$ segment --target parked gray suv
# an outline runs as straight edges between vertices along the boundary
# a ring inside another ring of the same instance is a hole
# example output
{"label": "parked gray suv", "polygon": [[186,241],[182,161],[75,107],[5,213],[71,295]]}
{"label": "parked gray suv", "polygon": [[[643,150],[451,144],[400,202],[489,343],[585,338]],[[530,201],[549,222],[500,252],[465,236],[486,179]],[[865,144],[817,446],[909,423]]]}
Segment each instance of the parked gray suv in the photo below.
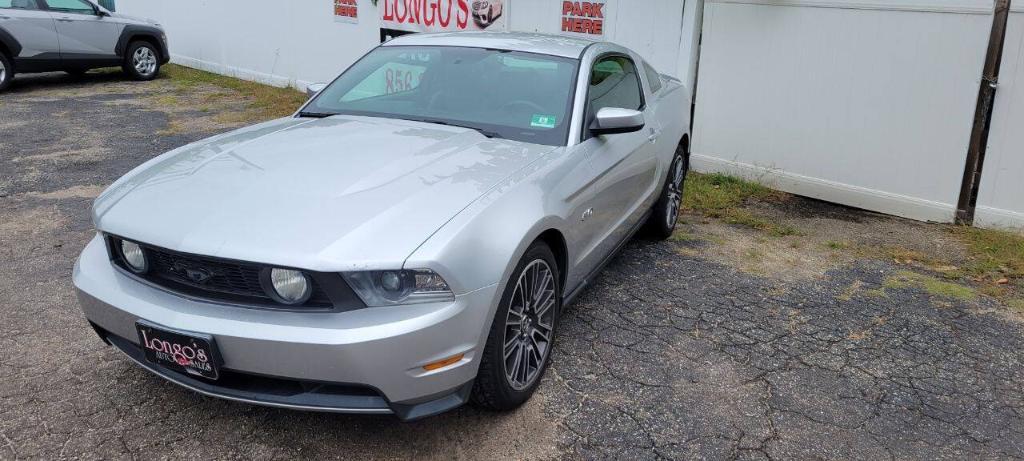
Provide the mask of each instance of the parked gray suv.
{"label": "parked gray suv", "polygon": [[150,80],[157,76],[160,66],[169,60],[166,36],[162,28],[153,21],[114,13],[88,0],[0,0],[0,92],[8,86],[16,73],[63,71],[73,74],[81,74],[92,68],[122,66],[127,75],[136,80]]}

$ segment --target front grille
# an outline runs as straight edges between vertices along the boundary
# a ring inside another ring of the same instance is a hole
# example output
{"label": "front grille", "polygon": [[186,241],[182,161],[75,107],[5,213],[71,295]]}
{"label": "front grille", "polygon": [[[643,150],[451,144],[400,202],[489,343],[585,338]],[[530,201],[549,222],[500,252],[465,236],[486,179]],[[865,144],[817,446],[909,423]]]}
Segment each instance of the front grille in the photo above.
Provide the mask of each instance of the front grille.
{"label": "front grille", "polygon": [[[159,250],[149,249],[151,268],[154,275],[196,288],[244,296],[263,296],[263,291],[259,280],[260,268],[238,264],[233,264],[182,256]],[[210,278],[202,283],[193,282],[188,276],[189,272],[200,274],[205,272],[211,274]]]}
{"label": "front grille", "polygon": [[[150,268],[143,274],[132,274],[168,290],[193,297],[237,304],[286,309],[311,310],[322,310],[336,308],[346,310],[363,306],[339,274],[306,273],[311,277],[311,297],[302,305],[287,305],[276,302],[267,292],[261,280],[265,271],[269,271],[270,266],[183,253],[137,242],[144,250]],[[108,235],[107,243],[113,263],[132,273],[119,255],[121,238]],[[329,294],[322,285],[326,283],[333,294]]]}

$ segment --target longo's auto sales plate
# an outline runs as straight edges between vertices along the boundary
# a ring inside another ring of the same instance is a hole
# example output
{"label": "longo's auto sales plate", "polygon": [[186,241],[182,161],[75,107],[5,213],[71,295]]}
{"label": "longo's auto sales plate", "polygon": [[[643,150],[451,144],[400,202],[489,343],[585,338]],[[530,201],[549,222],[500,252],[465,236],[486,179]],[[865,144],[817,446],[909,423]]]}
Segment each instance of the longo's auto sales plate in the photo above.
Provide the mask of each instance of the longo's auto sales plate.
{"label": "longo's auto sales plate", "polygon": [[138,321],[136,325],[140,343],[144,351],[147,361],[173,370],[213,380],[218,379],[218,370],[219,356],[212,336],[190,333],[170,331],[144,321]]}

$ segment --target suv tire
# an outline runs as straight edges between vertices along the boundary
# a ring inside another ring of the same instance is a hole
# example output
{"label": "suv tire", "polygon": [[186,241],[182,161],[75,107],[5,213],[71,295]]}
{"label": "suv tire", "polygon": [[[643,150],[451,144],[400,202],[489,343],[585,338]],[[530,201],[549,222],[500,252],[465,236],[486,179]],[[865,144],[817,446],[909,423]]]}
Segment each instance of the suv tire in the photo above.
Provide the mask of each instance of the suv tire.
{"label": "suv tire", "polygon": [[154,45],[145,41],[134,41],[128,47],[123,66],[123,70],[132,80],[145,81],[153,80],[158,74],[161,66],[160,61],[161,57],[159,52]]}
{"label": "suv tire", "polygon": [[4,52],[0,51],[0,91],[2,91],[9,86],[14,77],[14,70],[12,61]]}
{"label": "suv tire", "polygon": [[[530,398],[538,386],[550,359],[561,307],[561,279],[553,252],[544,242],[537,241],[530,246],[515,268],[505,288],[495,315],[482,356],[480,367],[472,391],[471,400],[476,406],[491,410],[511,410],[521,405]],[[539,280],[541,294],[535,296],[536,290],[532,284],[532,280]]]}

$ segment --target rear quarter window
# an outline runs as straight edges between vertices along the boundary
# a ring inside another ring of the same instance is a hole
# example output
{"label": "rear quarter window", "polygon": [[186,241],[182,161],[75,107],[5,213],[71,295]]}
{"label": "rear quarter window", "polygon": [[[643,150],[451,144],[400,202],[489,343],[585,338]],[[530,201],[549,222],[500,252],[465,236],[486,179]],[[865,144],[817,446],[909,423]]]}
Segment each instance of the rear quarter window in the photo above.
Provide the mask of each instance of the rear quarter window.
{"label": "rear quarter window", "polygon": [[649,64],[645,61],[643,64],[646,75],[650,86],[650,90],[652,94],[658,92],[662,87],[662,82],[661,75]]}

